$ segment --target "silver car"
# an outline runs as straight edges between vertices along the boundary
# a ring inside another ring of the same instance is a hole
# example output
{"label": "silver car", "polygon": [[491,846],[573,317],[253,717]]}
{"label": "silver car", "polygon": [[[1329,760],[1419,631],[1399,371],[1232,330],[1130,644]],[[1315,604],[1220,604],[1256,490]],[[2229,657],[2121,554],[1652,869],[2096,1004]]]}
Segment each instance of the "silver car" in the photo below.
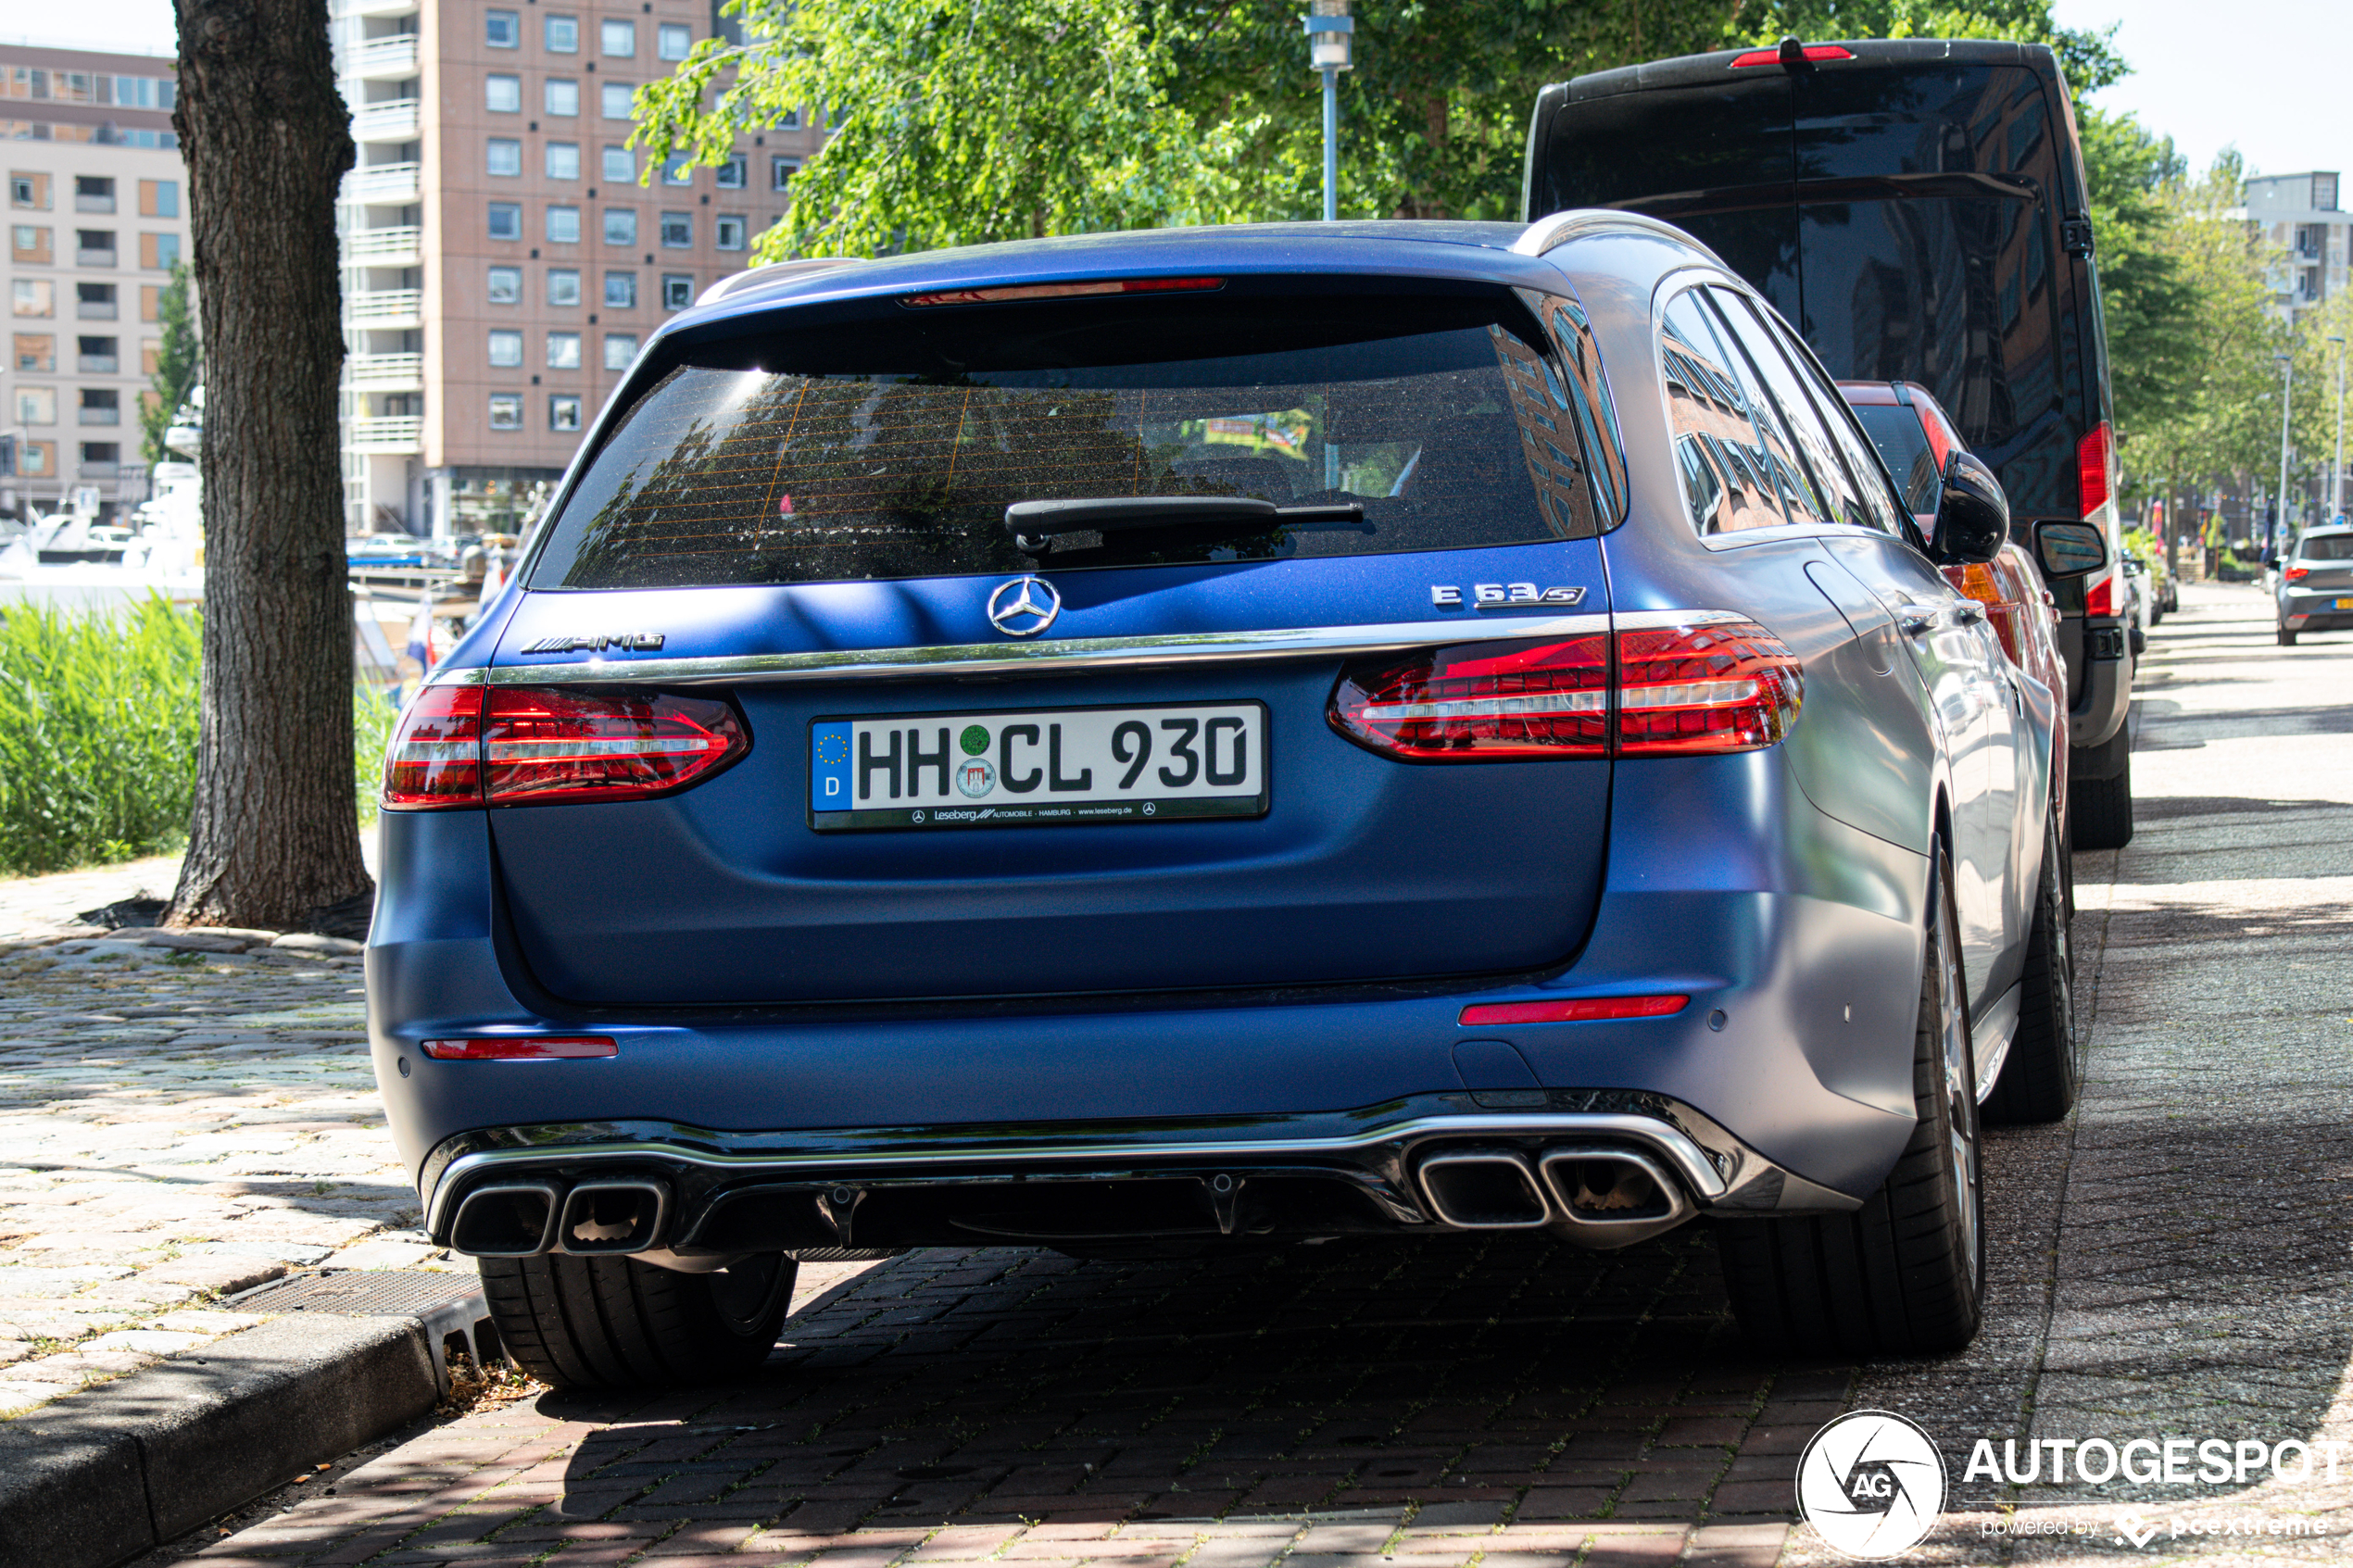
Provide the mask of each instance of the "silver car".
{"label": "silver car", "polygon": [[2277,608],[2277,639],[2280,646],[2294,646],[2301,632],[2353,630],[2353,527],[2313,528],[2298,540],[2291,553],[2282,558],[2274,590]]}

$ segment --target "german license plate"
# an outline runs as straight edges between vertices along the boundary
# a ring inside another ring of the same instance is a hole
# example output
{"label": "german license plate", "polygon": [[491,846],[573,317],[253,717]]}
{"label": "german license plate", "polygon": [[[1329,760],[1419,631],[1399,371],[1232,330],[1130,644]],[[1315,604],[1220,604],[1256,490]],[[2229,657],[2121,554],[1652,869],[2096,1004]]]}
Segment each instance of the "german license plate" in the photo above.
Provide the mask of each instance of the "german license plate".
{"label": "german license plate", "polygon": [[1255,818],[1266,813],[1270,800],[1266,709],[1262,702],[1243,701],[1142,708],[1071,709],[822,718],[811,724],[809,822],[816,831],[1082,825],[1138,825],[1208,818]]}

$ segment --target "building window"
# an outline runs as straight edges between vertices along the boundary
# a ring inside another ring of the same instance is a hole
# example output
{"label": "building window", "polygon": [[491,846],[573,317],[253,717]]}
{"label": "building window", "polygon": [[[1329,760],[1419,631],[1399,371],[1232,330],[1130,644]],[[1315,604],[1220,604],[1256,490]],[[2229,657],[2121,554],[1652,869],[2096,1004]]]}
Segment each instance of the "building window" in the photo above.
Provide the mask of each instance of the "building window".
{"label": "building window", "polygon": [[637,303],[636,275],[631,271],[608,271],[605,276],[604,288],[604,304],[608,308],[620,309],[635,308]]}
{"label": "building window", "polygon": [[520,76],[509,74],[492,74],[485,77],[485,107],[490,113],[520,113],[522,97]]}
{"label": "building window", "polygon": [[579,46],[578,19],[568,15],[548,15],[545,19],[544,32],[545,47],[550,52],[567,54],[577,53]]}
{"label": "building window", "polygon": [[520,394],[501,393],[489,395],[489,424],[493,430],[520,430],[522,425],[522,398]]}
{"label": "building window", "polygon": [[631,57],[635,53],[635,21],[623,19],[604,19],[600,25],[600,48],[603,55],[609,57]]}
{"label": "building window", "polygon": [[693,302],[696,280],[689,274],[663,274],[662,279],[662,301],[665,310],[678,310],[687,308]]}
{"label": "building window", "polygon": [[714,219],[714,242],[717,249],[733,251],[746,249],[748,222],[744,216],[722,215]]}
{"label": "building window", "polygon": [[551,117],[577,117],[580,109],[580,93],[578,81],[565,79],[548,79],[545,84],[545,113]]}
{"label": "building window", "polygon": [[145,216],[177,219],[180,215],[180,185],[176,180],[141,181],[141,214]]}
{"label": "building window", "polygon": [[75,178],[76,211],[111,214],[116,210],[115,182],[111,177],[84,177]]}
{"label": "building window", "polygon": [[120,444],[112,442],[86,442],[81,444],[81,461],[85,470],[107,469],[114,466],[120,461]]}
{"label": "building window", "polygon": [[788,191],[792,181],[800,167],[801,160],[797,157],[783,156],[771,156],[772,190],[781,193]]}
{"label": "building window", "polygon": [[491,330],[488,334],[488,364],[495,368],[519,368],[522,362],[523,334],[517,330]]}
{"label": "building window", "polygon": [[19,224],[13,226],[11,233],[11,259],[16,263],[47,265],[54,261],[51,232],[47,227]]}
{"label": "building window", "polygon": [[55,288],[52,281],[19,279],[12,282],[12,314],[19,318],[47,318],[55,315]]}
{"label": "building window", "polygon": [[16,404],[16,421],[24,425],[48,425],[57,423],[57,394],[54,388],[19,386],[18,390]]}
{"label": "building window", "polygon": [[55,373],[55,336],[48,334],[19,334],[14,337],[14,362],[18,372]]}
{"label": "building window", "polygon": [[45,476],[50,470],[50,442],[28,442],[19,445],[19,469],[20,473],[29,477]]}
{"label": "building window", "polygon": [[581,429],[582,400],[578,395],[557,395],[549,396],[549,429],[555,433],[577,432]]}
{"label": "building window", "polygon": [[555,180],[578,180],[581,172],[580,146],[576,143],[548,142],[545,149],[545,171],[547,178]]}
{"label": "building window", "polygon": [[602,152],[602,178],[610,183],[634,183],[636,178],[634,151],[624,146],[606,146]]}
{"label": "building window", "polygon": [[142,234],[142,266],[146,269],[169,270],[179,263],[182,256],[181,237],[178,233],[163,232]]}
{"label": "building window", "polygon": [[579,369],[581,364],[581,333],[574,332],[552,332],[547,334],[546,353],[547,368],[563,370]]}
{"label": "building window", "polygon": [[715,169],[715,182],[721,189],[742,189],[746,187],[748,160],[746,155],[738,153],[731,155]]}
{"label": "building window", "polygon": [[519,18],[516,12],[505,10],[490,10],[485,13],[485,40],[488,46],[497,48],[519,48],[520,35]]}
{"label": "building window", "polygon": [[633,117],[634,85],[623,82],[606,82],[600,85],[600,112],[603,119],[614,120],[630,120]]}
{"label": "building window", "polygon": [[494,202],[487,205],[487,236],[498,240],[520,240],[522,236],[521,204]]}
{"label": "building window", "polygon": [[798,131],[803,128],[803,114],[799,108],[787,110],[777,123],[776,128],[786,131]]}
{"label": "building window", "polygon": [[487,300],[493,304],[519,304],[522,296],[522,270],[514,267],[493,267],[488,270]]}
{"label": "building window", "polygon": [[117,372],[120,361],[118,338],[105,336],[82,336],[77,339],[77,370],[86,374],[112,374]]}
{"label": "building window", "polygon": [[550,269],[547,274],[547,303],[552,306],[575,307],[581,303],[580,272],[573,269]]}
{"label": "building window", "polygon": [[605,335],[603,348],[603,361],[605,370],[614,371],[626,370],[635,358],[639,343],[638,334],[610,332]]}
{"label": "building window", "polygon": [[77,298],[77,316],[82,319],[101,320],[117,320],[119,305],[116,284],[109,283],[78,282],[75,286]]}
{"label": "building window", "polygon": [[692,33],[687,24],[665,23],[659,26],[657,38],[659,58],[667,61],[678,61],[686,58],[692,48]]}
{"label": "building window", "polygon": [[77,423],[83,425],[115,425],[120,422],[120,395],[118,390],[110,388],[101,389],[84,388],[80,390]]}
{"label": "building window", "polygon": [[634,248],[637,242],[637,225],[634,209],[606,208],[603,217],[603,238],[606,245]]}
{"label": "building window", "polygon": [[660,179],[664,185],[686,187],[692,183],[694,164],[687,155],[674,155],[662,163]]}
{"label": "building window", "polygon": [[660,236],[661,245],[666,247],[687,248],[693,246],[692,214],[687,212],[663,212],[661,216]]}
{"label": "building window", "polygon": [[489,138],[486,142],[485,172],[492,176],[512,177],[520,175],[522,167],[521,141],[513,138]]}
{"label": "building window", "polygon": [[552,244],[577,244],[581,238],[580,210],[577,207],[560,206],[550,206],[547,213],[547,238]]}

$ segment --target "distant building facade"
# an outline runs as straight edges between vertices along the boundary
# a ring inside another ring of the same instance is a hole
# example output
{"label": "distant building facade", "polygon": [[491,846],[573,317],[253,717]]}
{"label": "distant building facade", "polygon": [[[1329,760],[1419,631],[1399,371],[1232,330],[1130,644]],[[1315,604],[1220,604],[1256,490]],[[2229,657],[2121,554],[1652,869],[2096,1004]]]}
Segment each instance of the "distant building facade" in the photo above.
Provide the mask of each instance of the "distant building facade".
{"label": "distant building facade", "polygon": [[82,488],[96,491],[102,516],[110,519],[148,494],[139,409],[149,390],[159,346],[158,301],[173,263],[187,256],[186,184],[171,121],[177,65],[169,57],[0,44],[0,144],[6,179],[8,354],[0,370],[0,433],[13,437],[14,471],[0,475],[0,515],[57,509]]}
{"label": "distant building facade", "polygon": [[2348,231],[2353,216],[2340,208],[2340,175],[2333,170],[2251,177],[2244,184],[2246,216],[2263,240],[2280,248],[2284,257],[2271,277],[2274,307],[2294,317],[2316,307],[2347,288]]}
{"label": "distant building facade", "polygon": [[715,31],[712,0],[331,0],[340,87],[352,108],[359,165],[346,181],[339,210],[348,359],[344,395],[344,470],[348,527],[440,535],[512,530],[535,483],[554,482],[651,330],[716,281],[745,267],[752,241],[783,213],[795,170],[822,144],[822,127],[793,122],[745,139],[723,168],[670,168],[641,186],[645,155],[627,148],[634,90],[668,73],[698,40]]}

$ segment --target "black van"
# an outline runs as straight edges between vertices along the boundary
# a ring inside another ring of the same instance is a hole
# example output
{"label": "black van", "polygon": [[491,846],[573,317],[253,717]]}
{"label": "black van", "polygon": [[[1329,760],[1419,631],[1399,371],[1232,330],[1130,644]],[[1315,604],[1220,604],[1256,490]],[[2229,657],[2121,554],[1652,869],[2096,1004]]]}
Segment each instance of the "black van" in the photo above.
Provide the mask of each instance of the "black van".
{"label": "black van", "polygon": [[2108,364],[2080,147],[2068,91],[2049,48],[2005,42],[1916,40],[1806,44],[1788,39],[1778,48],[1684,56],[1579,77],[1541,92],[1530,123],[1523,216],[1529,220],[1574,207],[1617,207],[1656,216],[1690,232],[1768,296],[1840,379],[1918,382],[1930,389],[2003,481],[2020,535],[2041,519],[2089,520],[2108,533],[2111,565],[2093,579],[2052,584],[2064,619],[2057,636],[2070,679],[2070,828],[2076,848],[2120,847],[2133,833],[2127,719],[2132,672],[2120,577]]}

